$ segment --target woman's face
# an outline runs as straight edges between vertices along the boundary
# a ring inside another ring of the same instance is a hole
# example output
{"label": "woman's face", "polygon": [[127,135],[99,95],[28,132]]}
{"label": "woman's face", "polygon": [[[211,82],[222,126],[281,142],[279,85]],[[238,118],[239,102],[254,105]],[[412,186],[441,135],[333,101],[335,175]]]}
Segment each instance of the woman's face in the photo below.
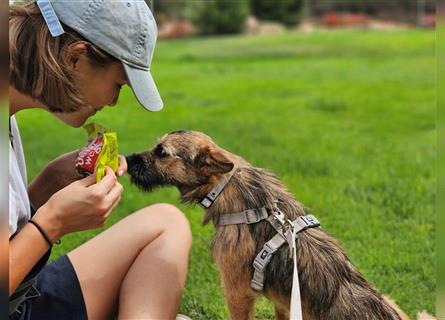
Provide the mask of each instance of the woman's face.
{"label": "woman's face", "polygon": [[87,119],[106,106],[114,106],[118,100],[120,90],[123,85],[128,84],[128,80],[121,62],[111,63],[104,67],[98,67],[91,65],[86,55],[80,55],[78,59],[73,64],[73,68],[77,76],[76,81],[83,98],[88,105],[73,113],[54,113],[57,117],[72,127],[79,127],[83,125]]}

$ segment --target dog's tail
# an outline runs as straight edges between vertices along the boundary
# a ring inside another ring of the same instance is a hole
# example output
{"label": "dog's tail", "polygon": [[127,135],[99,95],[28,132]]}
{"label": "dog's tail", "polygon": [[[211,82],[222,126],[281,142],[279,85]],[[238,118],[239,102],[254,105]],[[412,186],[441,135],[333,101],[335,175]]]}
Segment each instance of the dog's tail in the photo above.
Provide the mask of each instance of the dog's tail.
{"label": "dog's tail", "polygon": [[[384,296],[384,298],[387,302],[399,315],[402,320],[410,320],[409,316],[404,312],[403,312],[397,304],[387,296]],[[425,311],[424,311],[417,313],[417,320],[435,320],[437,319],[430,315]]]}

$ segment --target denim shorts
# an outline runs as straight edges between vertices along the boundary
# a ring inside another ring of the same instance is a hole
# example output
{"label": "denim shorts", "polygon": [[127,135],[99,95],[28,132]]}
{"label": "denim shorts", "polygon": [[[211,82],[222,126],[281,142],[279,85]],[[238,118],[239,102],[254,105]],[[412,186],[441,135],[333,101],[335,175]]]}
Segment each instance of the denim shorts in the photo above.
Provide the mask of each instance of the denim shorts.
{"label": "denim shorts", "polygon": [[20,320],[87,320],[87,315],[86,308],[78,279],[74,269],[68,257],[66,255],[51,263],[46,265],[38,275],[36,279],[36,283],[27,295],[25,301],[20,305],[15,313],[10,315],[9,319]]}

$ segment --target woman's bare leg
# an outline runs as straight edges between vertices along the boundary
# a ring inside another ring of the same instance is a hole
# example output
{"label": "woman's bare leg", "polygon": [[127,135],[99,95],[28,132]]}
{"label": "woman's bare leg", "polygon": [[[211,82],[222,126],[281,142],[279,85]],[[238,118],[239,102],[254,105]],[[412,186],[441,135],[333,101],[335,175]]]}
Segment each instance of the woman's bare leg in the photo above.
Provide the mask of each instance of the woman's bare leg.
{"label": "woman's bare leg", "polygon": [[89,319],[109,319],[119,304],[119,319],[175,319],[185,281],[188,265],[188,256],[191,245],[191,234],[188,222],[184,215],[175,207],[167,204],[158,204],[140,210],[130,215],[68,254],[79,279],[85,301]]}

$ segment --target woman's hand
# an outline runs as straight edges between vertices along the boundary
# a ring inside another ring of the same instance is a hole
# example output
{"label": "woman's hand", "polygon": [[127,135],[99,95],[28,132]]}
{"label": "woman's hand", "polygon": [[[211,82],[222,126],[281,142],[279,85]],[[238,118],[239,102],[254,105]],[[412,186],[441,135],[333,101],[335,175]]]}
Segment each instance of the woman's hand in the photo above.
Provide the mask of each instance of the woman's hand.
{"label": "woman's hand", "polygon": [[100,182],[95,183],[95,175],[92,175],[78,181],[72,183],[54,194],[37,212],[33,219],[40,223],[42,227],[48,234],[51,240],[55,241],[67,233],[95,228],[103,226],[112,210],[116,207],[120,200],[123,189],[122,185],[118,182],[115,173],[107,166],[106,175]]}
{"label": "woman's hand", "polygon": [[128,168],[127,162],[125,157],[121,155],[118,156],[119,160],[119,164],[118,168],[116,172],[117,177],[121,177],[122,176],[127,172]]}
{"label": "woman's hand", "polygon": [[[76,159],[78,155],[79,150],[78,150],[64,154],[49,163],[36,177],[28,187],[28,194],[32,204],[36,210],[41,207],[53,194],[72,183],[81,179],[75,168]],[[116,172],[116,176],[120,177],[126,172],[128,168],[125,158],[119,154],[119,166]]]}

